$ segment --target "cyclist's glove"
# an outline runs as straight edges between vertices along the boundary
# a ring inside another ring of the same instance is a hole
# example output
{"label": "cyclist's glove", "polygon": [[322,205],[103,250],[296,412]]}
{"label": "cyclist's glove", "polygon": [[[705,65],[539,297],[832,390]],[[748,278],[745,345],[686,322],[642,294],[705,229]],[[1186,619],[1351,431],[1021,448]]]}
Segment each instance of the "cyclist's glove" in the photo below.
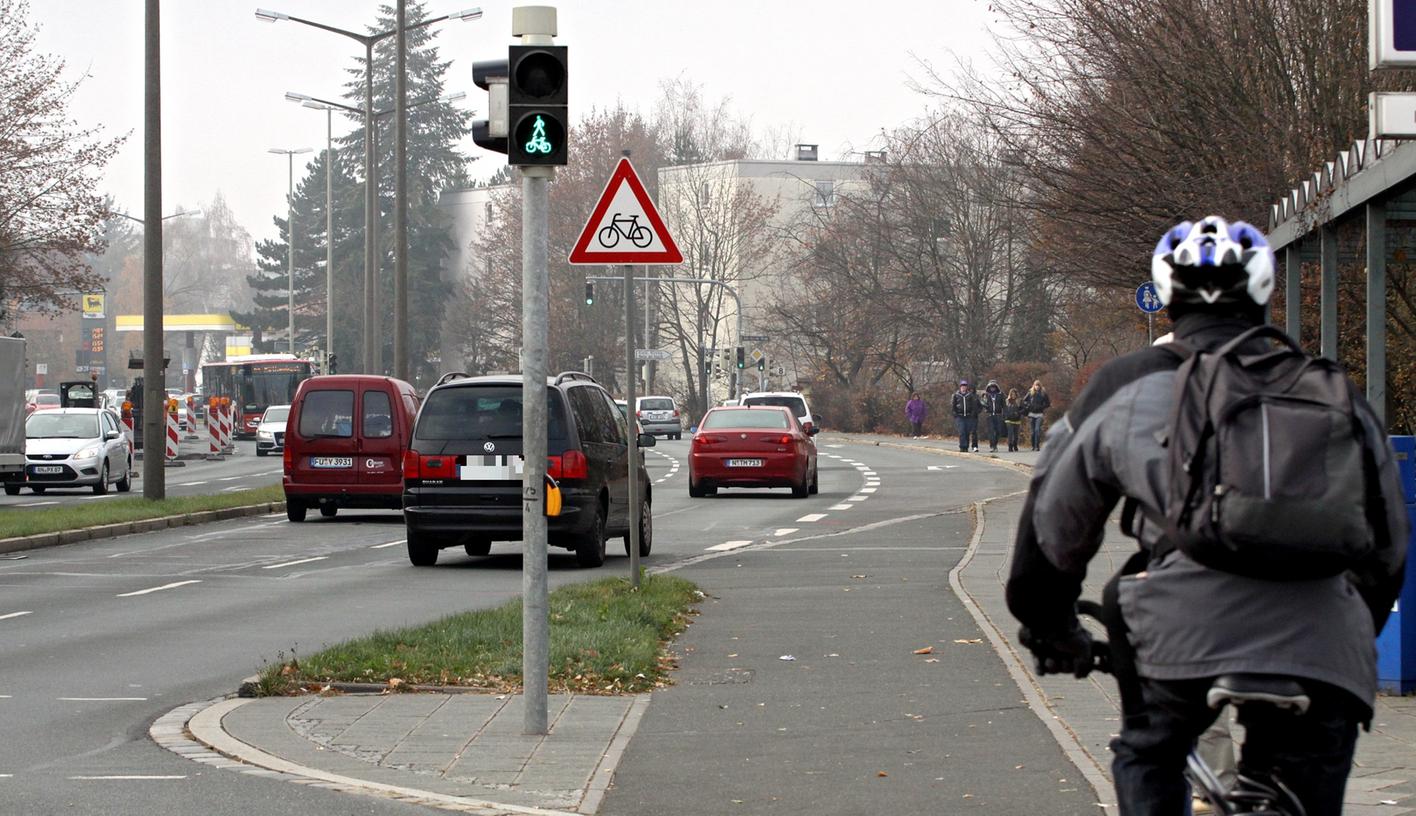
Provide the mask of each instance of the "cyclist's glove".
{"label": "cyclist's glove", "polygon": [[1098,654],[1090,633],[1074,618],[1067,629],[1036,632],[1025,626],[1020,629],[1019,636],[1021,643],[1031,651],[1036,661],[1036,670],[1039,675],[1059,673],[1069,673],[1079,679],[1087,676],[1097,665]]}

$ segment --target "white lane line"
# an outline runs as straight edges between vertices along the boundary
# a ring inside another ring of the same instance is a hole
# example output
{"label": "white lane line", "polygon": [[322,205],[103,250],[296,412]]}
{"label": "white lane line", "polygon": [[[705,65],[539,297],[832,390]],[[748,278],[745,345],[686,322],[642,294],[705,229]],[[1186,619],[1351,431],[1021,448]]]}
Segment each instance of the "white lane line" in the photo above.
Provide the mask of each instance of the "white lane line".
{"label": "white lane line", "polygon": [[0,695],[0,699],[11,699],[13,695]]}
{"label": "white lane line", "polygon": [[842,447],[842,445],[840,444],[827,444],[826,447],[834,449]]}
{"label": "white lane line", "polygon": [[98,495],[98,494],[80,497],[87,500],[94,500],[112,498],[116,497],[116,494],[112,493]]}
{"label": "white lane line", "polygon": [[877,476],[877,473],[875,471],[867,470],[862,475],[869,477]]}
{"label": "white lane line", "polygon": [[862,464],[858,464],[854,466],[858,471],[868,472],[869,469],[867,465]]}
{"label": "white lane line", "polygon": [[860,492],[869,494],[877,491],[879,487],[873,486],[867,486],[862,488],[861,488]]}
{"label": "white lane line", "polygon": [[48,501],[41,501],[24,503],[13,505],[17,507],[34,507],[52,505],[60,504],[60,502],[56,500],[52,500]]}
{"label": "white lane line", "polygon": [[0,778],[13,778],[13,774],[0,774]]}
{"label": "white lane line", "polygon": [[85,781],[103,781],[122,780],[143,781],[166,780],[179,780],[186,779],[187,775],[103,775],[85,776],[69,776],[68,780]]}
{"label": "white lane line", "polygon": [[727,551],[751,545],[754,542],[750,540],[738,540],[734,541],[730,541],[717,545],[711,546],[706,548],[707,551]]}
{"label": "white lane line", "polygon": [[809,514],[797,519],[797,522],[815,522],[826,517],[829,514],[821,513],[817,513],[813,514]]}
{"label": "white lane line", "polygon": [[202,581],[194,579],[172,583],[164,585],[132,592],[119,594],[115,597],[133,597],[192,584],[200,583]]}
{"label": "white lane line", "polygon": [[196,481],[184,483],[180,483],[175,486],[196,486],[205,485],[209,483],[209,481],[204,480],[202,481]]}
{"label": "white lane line", "polygon": [[215,481],[231,481],[249,477],[237,476],[233,476],[231,477],[225,477],[216,479]]}
{"label": "white lane line", "polygon": [[222,492],[231,492],[249,489],[244,486],[233,486],[231,487],[222,488]]}
{"label": "white lane line", "polygon": [[851,509],[854,505],[846,503],[830,506],[828,509],[833,510],[844,510]]}
{"label": "white lane line", "polygon": [[319,561],[328,559],[328,556],[319,556],[299,560],[264,566],[263,569],[275,569]]}
{"label": "white lane line", "polygon": [[32,614],[32,611],[20,611],[12,613],[0,615],[0,620],[10,619],[25,616]]}
{"label": "white lane line", "polygon": [[775,538],[779,538],[797,532],[799,528],[780,528],[774,531],[773,536]]}
{"label": "white lane line", "polygon": [[101,702],[118,701],[147,701],[147,697],[60,697],[56,700],[63,701]]}
{"label": "white lane line", "polygon": [[853,495],[847,499],[847,501],[854,502],[866,501],[869,497],[868,495]]}
{"label": "white lane line", "polygon": [[406,543],[406,539],[399,540],[371,546],[370,549],[379,549],[391,547]]}

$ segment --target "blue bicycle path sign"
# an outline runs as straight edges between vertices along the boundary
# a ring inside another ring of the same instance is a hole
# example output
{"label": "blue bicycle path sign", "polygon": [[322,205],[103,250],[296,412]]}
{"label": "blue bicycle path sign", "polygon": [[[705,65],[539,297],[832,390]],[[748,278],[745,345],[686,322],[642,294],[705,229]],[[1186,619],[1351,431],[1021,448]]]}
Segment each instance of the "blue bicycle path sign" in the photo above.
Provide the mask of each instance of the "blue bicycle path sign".
{"label": "blue bicycle path sign", "polygon": [[1163,309],[1163,305],[1152,282],[1147,282],[1140,285],[1137,289],[1135,295],[1136,304],[1141,311],[1151,315]]}

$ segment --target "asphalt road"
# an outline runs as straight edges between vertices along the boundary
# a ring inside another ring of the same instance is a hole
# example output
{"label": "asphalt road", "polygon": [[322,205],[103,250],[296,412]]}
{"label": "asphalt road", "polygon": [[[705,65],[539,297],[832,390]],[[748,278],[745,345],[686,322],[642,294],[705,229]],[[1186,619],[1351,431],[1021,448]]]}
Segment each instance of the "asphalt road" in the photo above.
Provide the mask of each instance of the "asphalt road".
{"label": "asphalt road", "polygon": [[[0,812],[104,814],[431,814],[422,808],[208,768],[158,748],[146,737],[150,722],[179,705],[224,695],[266,662],[383,628],[426,622],[454,611],[494,605],[518,595],[521,585],[519,543],[498,543],[484,559],[445,549],[435,569],[411,568],[402,549],[403,527],[394,513],[346,512],[297,525],[268,516],[32,551],[21,560],[0,560],[0,760]],[[946,569],[961,553],[968,525],[956,511],[973,499],[1021,489],[1022,476],[971,462],[947,471],[927,471],[928,454],[836,443],[821,437],[820,495],[796,500],[785,490],[723,491],[715,498],[688,499],[684,442],[661,442],[647,457],[655,492],[655,545],[646,567],[677,565],[711,591],[743,598],[759,617],[782,613],[785,627],[809,623],[786,575],[798,568],[814,573],[823,554],[811,549],[852,535],[862,547],[891,540],[876,529],[907,531],[909,547],[895,549],[890,570],[910,570],[898,557],[931,547],[930,570]],[[930,706],[968,710],[1017,704],[1001,662],[979,659],[959,682],[979,689],[936,686]],[[624,766],[622,793],[612,794],[603,812],[688,812],[649,808],[643,785],[665,779],[664,758],[642,753],[654,742],[636,737]],[[623,547],[612,541],[610,561],[601,570],[578,570],[573,553],[553,548],[550,558],[551,587],[629,570]],[[1045,731],[1029,712],[1014,712],[997,736],[1037,743],[1038,761],[1054,761]],[[1051,813],[1057,792],[1019,789],[1007,801]],[[673,732],[651,709],[644,734]],[[779,577],[753,576],[753,565],[774,563]],[[834,594],[813,600],[816,613],[828,613]],[[757,552],[765,540],[805,542]],[[214,466],[272,462],[252,456]],[[979,776],[980,784],[1010,781],[995,774]],[[830,778],[805,777],[803,784],[834,784]],[[908,602],[929,605],[931,596],[921,594]]]}
{"label": "asphalt road", "polygon": [[[282,460],[279,455],[256,457],[254,441],[235,440],[236,453],[222,461],[186,460],[184,466],[165,468],[166,494],[172,496],[204,495],[278,484],[281,478]],[[42,496],[24,488],[18,496],[0,495],[0,511],[14,509],[29,509],[107,500],[124,496],[113,489],[101,496],[93,494],[91,487],[58,488],[48,486]],[[134,461],[134,482],[132,492],[125,495],[142,495],[142,460]]]}

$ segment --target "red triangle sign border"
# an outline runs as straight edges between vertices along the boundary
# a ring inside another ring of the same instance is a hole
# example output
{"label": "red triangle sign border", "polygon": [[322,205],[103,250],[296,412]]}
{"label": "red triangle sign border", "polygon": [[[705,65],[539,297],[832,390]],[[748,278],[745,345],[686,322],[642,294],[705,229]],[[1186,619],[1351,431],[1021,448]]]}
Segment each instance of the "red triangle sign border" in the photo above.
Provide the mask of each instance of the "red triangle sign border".
{"label": "red triangle sign border", "polygon": [[[573,248],[568,260],[571,265],[674,265],[683,263],[683,257],[628,158],[621,158],[604,189]],[[589,246],[616,194],[623,184],[628,184],[638,203],[644,211],[650,226],[663,244],[663,251],[641,252],[621,250],[590,250]]]}

